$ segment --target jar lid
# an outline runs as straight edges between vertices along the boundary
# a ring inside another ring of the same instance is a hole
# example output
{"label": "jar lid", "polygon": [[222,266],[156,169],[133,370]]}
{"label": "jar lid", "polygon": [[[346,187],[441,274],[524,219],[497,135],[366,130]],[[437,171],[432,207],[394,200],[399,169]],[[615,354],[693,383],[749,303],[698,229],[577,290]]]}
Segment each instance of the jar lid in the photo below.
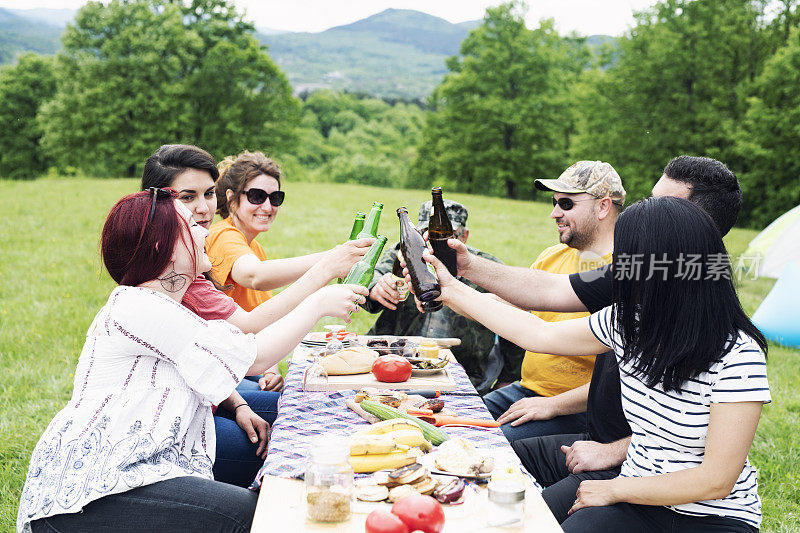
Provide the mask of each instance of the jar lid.
{"label": "jar lid", "polygon": [[324,464],[335,464],[347,462],[350,450],[347,438],[336,436],[321,436],[316,437],[312,442],[309,451],[309,457],[314,462]]}
{"label": "jar lid", "polygon": [[524,501],[525,497],[525,487],[519,483],[502,481],[504,482],[490,482],[488,485],[488,497],[490,501],[497,503],[516,503]]}

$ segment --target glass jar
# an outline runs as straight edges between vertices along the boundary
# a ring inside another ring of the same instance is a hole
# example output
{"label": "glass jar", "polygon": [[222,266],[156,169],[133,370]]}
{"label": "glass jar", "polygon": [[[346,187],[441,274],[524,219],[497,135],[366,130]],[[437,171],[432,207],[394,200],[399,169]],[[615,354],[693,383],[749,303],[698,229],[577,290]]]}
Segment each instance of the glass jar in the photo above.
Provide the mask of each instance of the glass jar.
{"label": "glass jar", "polygon": [[524,485],[514,480],[491,481],[488,485],[487,525],[494,527],[518,527],[523,524],[525,511],[525,489]]}
{"label": "glass jar", "polygon": [[436,359],[439,357],[439,346],[435,341],[431,340],[424,340],[420,342],[418,349],[419,356],[423,358]]}
{"label": "glass jar", "polygon": [[326,436],[321,435],[314,439],[309,450],[309,460],[305,475],[307,514],[309,519],[320,522],[341,522],[350,518],[353,483],[353,470],[348,461],[349,455],[349,446],[346,438]]}

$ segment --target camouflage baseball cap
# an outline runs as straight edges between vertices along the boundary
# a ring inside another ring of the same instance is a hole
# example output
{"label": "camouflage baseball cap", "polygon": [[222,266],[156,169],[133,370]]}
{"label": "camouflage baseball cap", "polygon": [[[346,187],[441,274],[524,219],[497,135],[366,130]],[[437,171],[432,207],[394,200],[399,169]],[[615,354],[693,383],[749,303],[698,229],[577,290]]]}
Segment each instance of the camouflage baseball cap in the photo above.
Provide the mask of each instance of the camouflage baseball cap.
{"label": "camouflage baseball cap", "polygon": [[[448,216],[453,226],[453,231],[460,226],[465,226],[468,216],[467,209],[461,204],[452,200],[444,199],[443,202]],[[430,217],[432,213],[432,203],[430,200],[423,203],[420,208],[417,228],[421,231],[427,229]]]}
{"label": "camouflage baseball cap", "polygon": [[598,198],[609,197],[613,203],[623,206],[626,194],[619,175],[610,164],[599,161],[579,161],[568,168],[556,179],[535,179],[535,187],[540,190],[548,190],[568,194],[586,193]]}

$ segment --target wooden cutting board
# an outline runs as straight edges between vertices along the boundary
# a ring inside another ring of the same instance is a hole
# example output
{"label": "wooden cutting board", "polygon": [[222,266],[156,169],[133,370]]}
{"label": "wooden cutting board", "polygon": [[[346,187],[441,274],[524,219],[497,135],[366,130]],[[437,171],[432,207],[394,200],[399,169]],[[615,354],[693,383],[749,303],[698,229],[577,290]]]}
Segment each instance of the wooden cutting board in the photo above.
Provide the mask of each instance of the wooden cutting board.
{"label": "wooden cutting board", "polygon": [[[327,384],[320,384],[309,386],[307,390],[318,391],[347,390],[352,389],[358,390],[367,387],[392,390],[428,390],[451,391],[456,390],[456,385],[447,367],[442,372],[426,376],[413,376],[403,383],[388,383],[377,381],[371,372],[362,374],[335,376],[329,376]],[[441,348],[439,357],[454,359],[449,349]]]}

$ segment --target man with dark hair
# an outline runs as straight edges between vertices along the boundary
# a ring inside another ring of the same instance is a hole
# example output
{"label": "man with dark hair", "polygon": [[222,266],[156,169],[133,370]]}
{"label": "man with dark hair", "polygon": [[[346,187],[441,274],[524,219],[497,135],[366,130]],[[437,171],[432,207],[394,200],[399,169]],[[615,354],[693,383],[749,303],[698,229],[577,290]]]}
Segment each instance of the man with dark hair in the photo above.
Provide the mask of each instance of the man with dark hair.
{"label": "man with dark hair", "polygon": [[[616,477],[625,458],[630,440],[630,430],[621,408],[619,372],[615,356],[597,355],[590,383],[561,395],[563,405],[586,401],[588,433],[535,437],[514,442],[513,446],[523,463],[546,489],[542,495],[559,522],[565,520],[581,481],[589,479],[608,479]],[[490,264],[468,254],[465,248],[456,245],[459,274],[516,306],[527,309],[565,312],[598,311],[611,303],[612,272],[607,266],[590,272],[566,275],[519,267]],[[653,188],[653,196],[675,196],[695,202],[710,215],[724,237],[736,221],[742,202],[741,190],[737,178],[722,162],[702,157],[680,156],[669,162],[662,176]]]}
{"label": "man with dark hair", "polygon": [[736,222],[742,203],[742,195],[739,183],[735,175],[720,161],[704,157],[678,156],[670,161],[665,168],[662,177],[653,189],[653,196],[673,196],[684,197],[678,194],[664,194],[660,185],[667,180],[690,189],[687,199],[704,209],[714,220],[722,235],[727,234]]}

